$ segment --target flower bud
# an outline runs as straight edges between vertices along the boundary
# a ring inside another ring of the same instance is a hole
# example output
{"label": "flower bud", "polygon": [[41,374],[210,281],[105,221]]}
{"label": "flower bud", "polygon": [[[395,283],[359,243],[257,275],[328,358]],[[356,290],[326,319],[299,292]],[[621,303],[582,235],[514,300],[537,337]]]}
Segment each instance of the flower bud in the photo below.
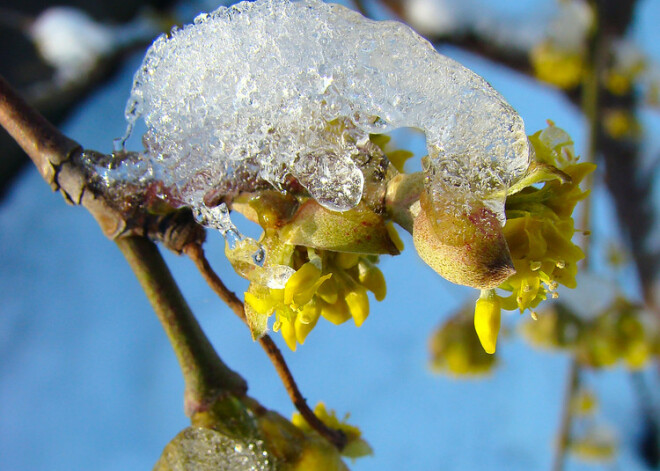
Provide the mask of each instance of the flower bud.
{"label": "flower bud", "polygon": [[477,300],[475,308],[474,321],[475,329],[485,352],[491,354],[495,353],[498,335],[500,329],[501,311],[500,305],[498,299],[492,291],[482,291],[481,297]]}
{"label": "flower bud", "polygon": [[332,211],[325,208],[311,198],[301,206],[293,217],[292,221],[281,229],[281,239],[289,244],[341,252],[347,252],[365,254],[383,254],[398,255],[399,251],[391,239],[383,217],[370,209],[363,203],[350,210],[343,212]]}
{"label": "flower bud", "polygon": [[417,252],[424,261],[439,274],[451,282],[480,289],[488,289],[495,288],[515,272],[508,247],[495,212],[482,205],[473,205],[457,211],[455,206],[447,206],[447,211],[438,210],[442,205],[432,205],[425,192],[420,199],[419,211],[414,220],[413,231],[413,239]]}
{"label": "flower bud", "polygon": [[357,327],[360,327],[369,314],[369,302],[366,289],[362,286],[356,286],[355,290],[351,291],[347,294],[345,299],[352,317]]}
{"label": "flower bud", "polygon": [[331,304],[321,301],[321,315],[326,319],[336,325],[339,325],[351,318],[351,313],[348,305],[345,299],[340,298],[333,304]]}
{"label": "flower bud", "polygon": [[387,290],[387,286],[382,272],[374,265],[364,258],[358,264],[359,281],[363,286],[374,294],[377,301],[381,301],[385,298]]}

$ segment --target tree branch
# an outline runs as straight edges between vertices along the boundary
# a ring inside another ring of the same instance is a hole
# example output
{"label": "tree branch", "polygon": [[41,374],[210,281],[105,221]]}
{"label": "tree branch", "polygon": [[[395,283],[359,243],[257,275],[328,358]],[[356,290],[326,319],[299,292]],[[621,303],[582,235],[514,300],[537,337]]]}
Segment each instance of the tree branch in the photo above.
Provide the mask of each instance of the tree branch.
{"label": "tree branch", "polygon": [[155,214],[149,211],[147,206],[149,187],[136,187],[131,189],[132,193],[112,192],[94,186],[95,171],[84,156],[93,161],[113,158],[102,154],[84,150],[79,144],[65,136],[31,106],[0,76],[0,124],[29,156],[43,177],[55,192],[59,190],[68,203],[85,207],[98,222],[106,236],[112,239],[128,236],[147,236],[162,243],[174,252],[180,252],[184,245],[204,240],[204,230],[196,224],[188,211],[173,212],[165,215]]}
{"label": "tree branch", "polygon": [[247,392],[247,385],[242,377],[227,367],[222,361],[203,332],[189,308],[156,246],[146,238],[138,237],[117,238],[117,244],[131,266],[159,319],[171,343],[182,371],[186,385],[184,397],[185,411],[188,416],[204,411],[221,395],[230,393],[241,396]]}
{"label": "tree branch", "polygon": [[[280,350],[269,335],[265,334],[258,341],[273,364],[292,402],[310,426],[334,445],[340,450],[346,445],[346,436],[340,431],[328,427],[317,417],[307,404],[306,400],[300,391],[294,378]],[[205,280],[213,290],[232,310],[239,318],[246,322],[243,302],[230,290],[226,286],[210,265],[200,244],[190,244],[182,250],[195,264]]]}
{"label": "tree branch", "polygon": [[55,190],[60,189],[56,179],[57,168],[62,164],[70,159],[73,154],[82,150],[79,144],[65,136],[32,107],[25,102],[12,88],[4,78],[0,75],[0,123],[31,159],[43,177]]}
{"label": "tree branch", "polygon": [[572,414],[573,410],[572,403],[572,399],[579,387],[579,366],[574,356],[572,354],[569,367],[565,394],[562,407],[563,407],[558,434],[556,441],[556,448],[552,467],[552,471],[562,471],[564,468],[566,452],[570,443],[571,436]]}

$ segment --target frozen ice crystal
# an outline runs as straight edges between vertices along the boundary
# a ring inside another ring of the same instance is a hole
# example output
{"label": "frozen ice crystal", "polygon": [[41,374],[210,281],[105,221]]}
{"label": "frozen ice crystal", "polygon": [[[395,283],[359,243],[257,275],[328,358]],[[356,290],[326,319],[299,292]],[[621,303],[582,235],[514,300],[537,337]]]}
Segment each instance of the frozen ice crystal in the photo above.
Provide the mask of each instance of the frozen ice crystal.
{"label": "frozen ice crystal", "polygon": [[238,230],[231,220],[228,207],[225,203],[210,208],[203,203],[193,207],[193,213],[197,222],[204,226],[216,229],[221,232],[226,241],[230,251],[236,251],[244,255],[247,249],[251,249],[249,259],[243,259],[242,261],[258,266],[262,266],[265,260],[265,249],[255,240],[245,236]]}
{"label": "frozen ice crystal", "polygon": [[529,157],[528,144],[522,119],[485,80],[439,52],[407,26],[393,21],[374,22],[344,7],[315,0],[257,0],[199,15],[193,23],[155,40],[136,74],[126,113],[130,131],[135,121],[141,116],[149,129],[143,138],[147,158],[162,169],[157,173],[178,191],[182,201],[196,209],[203,205],[204,195],[218,187],[240,186],[247,175],[282,189],[290,175],[296,178],[321,205],[333,210],[345,211],[360,202],[365,178],[361,167],[369,133],[384,133],[404,126],[424,130],[428,146],[427,183],[431,196],[469,204],[470,199],[488,199],[498,193],[500,204],[508,187],[527,169]]}
{"label": "frozen ice crystal", "polygon": [[274,469],[273,462],[261,441],[250,443],[233,438],[211,429],[195,427],[189,427],[181,432],[167,445],[154,469],[158,471],[183,471],[187,470],[204,471],[265,471]]}

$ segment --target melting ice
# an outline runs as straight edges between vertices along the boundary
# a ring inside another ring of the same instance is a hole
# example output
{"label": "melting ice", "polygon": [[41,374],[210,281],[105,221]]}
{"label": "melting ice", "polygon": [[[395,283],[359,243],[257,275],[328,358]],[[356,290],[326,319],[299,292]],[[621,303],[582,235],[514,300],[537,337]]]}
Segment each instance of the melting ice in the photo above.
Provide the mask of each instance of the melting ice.
{"label": "melting ice", "polygon": [[[495,192],[502,194],[527,168],[530,155],[522,119],[485,80],[439,52],[407,26],[393,21],[375,22],[341,6],[310,0],[259,0],[201,15],[193,23],[155,40],[136,74],[126,113],[130,129],[140,116],[149,128],[143,139],[147,156],[184,201],[194,208],[202,207],[204,195],[215,187],[250,174],[280,188],[291,174],[323,205],[331,210],[348,210],[361,200],[364,179],[359,162],[360,147],[371,133],[384,133],[400,127],[418,128],[426,134],[429,158],[426,168],[429,193],[447,199],[487,198]],[[337,118],[350,124],[341,130],[327,124]]]}
{"label": "melting ice", "polygon": [[233,438],[211,429],[196,427],[189,427],[180,432],[165,448],[161,457],[155,467],[153,471],[184,471],[188,470],[203,471],[271,471],[275,469],[275,464],[266,451],[261,441],[249,442]]}

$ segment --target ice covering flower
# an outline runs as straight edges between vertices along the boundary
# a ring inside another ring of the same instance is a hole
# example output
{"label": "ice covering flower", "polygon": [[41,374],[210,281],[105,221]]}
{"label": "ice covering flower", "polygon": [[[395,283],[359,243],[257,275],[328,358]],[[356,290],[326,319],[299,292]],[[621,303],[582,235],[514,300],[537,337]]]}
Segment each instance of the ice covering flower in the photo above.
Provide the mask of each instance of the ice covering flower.
{"label": "ice covering flower", "polygon": [[518,309],[522,312],[533,309],[549,296],[556,297],[555,291],[559,284],[572,288],[576,287],[577,262],[585,257],[582,250],[571,241],[575,231],[572,213],[577,203],[588,195],[588,191],[584,191],[579,186],[584,177],[595,169],[595,164],[578,162],[573,150],[573,143],[567,133],[549,122],[549,127],[529,137],[535,152],[535,161],[531,164],[526,176],[510,189],[506,202],[507,221],[503,230],[516,272],[499,286],[501,294],[490,294],[486,301],[482,296],[477,303],[475,326],[481,326],[480,338],[487,352],[495,347],[492,337],[493,329],[488,328],[495,315],[486,316],[494,307],[495,298],[501,308],[508,310]]}
{"label": "ice covering flower", "polygon": [[[262,266],[254,265],[252,257],[257,247],[245,240],[225,252],[238,274],[251,281],[245,296],[245,314],[254,339],[267,332],[269,317],[274,314],[273,330],[281,332],[288,346],[293,350],[302,344],[321,316],[335,324],[340,324],[352,318],[357,326],[361,326],[369,314],[369,300],[367,292],[371,291],[379,302],[384,299],[386,292],[385,280],[377,265],[378,255],[350,252],[351,249],[390,252],[396,250],[400,241],[373,212],[370,219],[365,219],[366,209],[361,207],[344,213],[331,212],[310,200],[299,205],[295,198],[275,192],[263,192],[244,201],[234,201],[234,207],[261,225],[264,230],[260,243],[267,256]],[[356,230],[346,237],[345,230],[352,225],[354,218]],[[305,226],[315,220],[316,230],[308,230]],[[319,247],[340,247],[343,251],[327,250]],[[333,225],[327,222],[339,219],[339,223]]]}
{"label": "ice covering flower", "polygon": [[[531,167],[528,175],[507,199],[506,207],[507,219],[504,231],[511,253],[516,273],[499,287],[512,293],[507,296],[501,296],[502,307],[510,310],[518,308],[521,312],[535,307],[550,294],[552,295],[559,283],[573,289],[576,285],[577,262],[585,257],[582,250],[571,241],[575,231],[572,213],[577,203],[588,195],[588,191],[583,191],[579,185],[586,175],[595,169],[595,165],[590,163],[578,163],[573,151],[573,144],[567,133],[550,123],[549,127],[531,136],[530,140],[536,152],[536,161]],[[542,182],[542,187],[532,186]]]}

